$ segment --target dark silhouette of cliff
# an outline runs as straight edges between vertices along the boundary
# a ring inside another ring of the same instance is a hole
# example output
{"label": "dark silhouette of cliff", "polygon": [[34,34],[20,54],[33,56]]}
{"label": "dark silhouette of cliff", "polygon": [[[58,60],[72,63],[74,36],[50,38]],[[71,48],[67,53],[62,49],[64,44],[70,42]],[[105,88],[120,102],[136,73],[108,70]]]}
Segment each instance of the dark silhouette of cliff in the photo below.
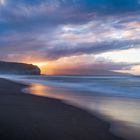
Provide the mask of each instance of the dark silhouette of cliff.
{"label": "dark silhouette of cliff", "polygon": [[34,66],[36,65],[22,63],[8,62],[0,61],[0,74],[14,74],[29,75],[40,75],[41,71],[39,68],[40,67]]}

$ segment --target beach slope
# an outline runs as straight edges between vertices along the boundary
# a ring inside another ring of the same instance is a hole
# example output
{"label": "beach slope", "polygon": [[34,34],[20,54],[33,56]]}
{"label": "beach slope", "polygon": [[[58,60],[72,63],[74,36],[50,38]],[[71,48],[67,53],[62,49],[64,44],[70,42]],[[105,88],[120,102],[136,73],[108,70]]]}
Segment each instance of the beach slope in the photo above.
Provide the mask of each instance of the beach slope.
{"label": "beach slope", "polygon": [[40,97],[28,94],[22,93],[20,89],[25,88],[25,85],[20,84],[9,81],[4,79],[0,79],[0,139],[3,140],[124,140],[120,138],[113,135],[109,132],[110,125],[108,123],[101,120],[85,111],[75,107],[62,103],[61,101],[44,97]]}

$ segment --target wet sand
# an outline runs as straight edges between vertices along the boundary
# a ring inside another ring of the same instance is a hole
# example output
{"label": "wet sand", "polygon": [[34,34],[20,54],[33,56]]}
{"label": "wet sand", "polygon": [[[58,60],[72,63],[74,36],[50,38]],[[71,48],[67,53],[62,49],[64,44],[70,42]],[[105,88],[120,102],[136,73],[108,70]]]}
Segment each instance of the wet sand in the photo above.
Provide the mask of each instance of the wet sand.
{"label": "wet sand", "polygon": [[45,97],[40,97],[28,94],[22,93],[21,89],[27,86],[9,81],[4,79],[0,79],[0,139],[3,140],[60,140],[124,140],[114,135],[109,132],[110,124],[96,117],[85,111],[70,105],[67,105],[58,100]]}

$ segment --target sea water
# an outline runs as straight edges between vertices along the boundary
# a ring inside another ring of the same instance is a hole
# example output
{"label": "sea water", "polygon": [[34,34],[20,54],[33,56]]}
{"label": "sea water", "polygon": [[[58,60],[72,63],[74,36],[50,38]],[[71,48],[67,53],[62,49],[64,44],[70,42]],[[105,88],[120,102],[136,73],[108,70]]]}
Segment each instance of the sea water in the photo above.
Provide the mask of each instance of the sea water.
{"label": "sea water", "polygon": [[45,96],[59,99],[68,104],[80,107],[89,111],[95,115],[95,114],[104,119],[111,122],[111,131],[115,134],[121,136],[130,140],[140,140],[140,76],[7,76],[8,79],[14,80],[22,82],[29,83],[30,87],[23,91],[39,96]]}

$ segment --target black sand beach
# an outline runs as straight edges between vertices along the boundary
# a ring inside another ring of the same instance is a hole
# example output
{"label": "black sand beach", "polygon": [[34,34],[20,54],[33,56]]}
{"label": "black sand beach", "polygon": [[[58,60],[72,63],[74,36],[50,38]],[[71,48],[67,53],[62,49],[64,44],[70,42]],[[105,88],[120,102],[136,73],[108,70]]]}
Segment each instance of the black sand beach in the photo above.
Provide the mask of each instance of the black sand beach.
{"label": "black sand beach", "polygon": [[57,140],[124,140],[111,134],[109,131],[110,126],[109,123],[103,121],[85,111],[69,105],[67,105],[58,100],[26,94],[21,92],[21,89],[25,87],[24,85],[18,84],[4,79],[0,79],[0,140]]}

